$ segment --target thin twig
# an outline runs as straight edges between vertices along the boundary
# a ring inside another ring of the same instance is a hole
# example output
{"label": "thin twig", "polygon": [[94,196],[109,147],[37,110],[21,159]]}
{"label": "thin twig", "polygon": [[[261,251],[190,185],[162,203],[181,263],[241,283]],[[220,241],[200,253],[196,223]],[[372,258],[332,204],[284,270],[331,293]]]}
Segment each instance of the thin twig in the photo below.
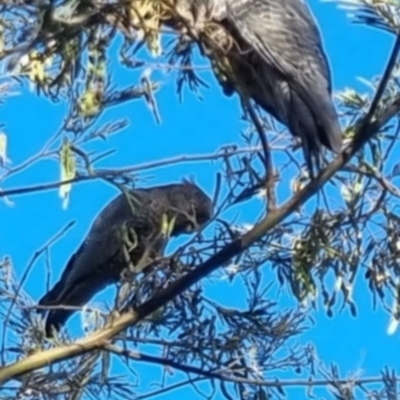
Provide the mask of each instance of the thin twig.
{"label": "thin twig", "polygon": [[65,184],[76,183],[109,177],[110,175],[119,176],[124,174],[136,172],[174,165],[174,166],[181,163],[186,163],[204,161],[209,161],[223,158],[234,155],[250,153],[259,151],[261,147],[255,146],[257,147],[251,147],[224,151],[224,152],[200,154],[191,156],[192,155],[185,155],[168,158],[163,160],[139,164],[140,165],[118,169],[107,169],[99,170],[90,175],[82,175],[68,180],[42,184],[6,190],[0,190],[0,198],[10,196],[20,195],[28,193],[39,192],[58,188]]}
{"label": "thin twig", "polygon": [[251,104],[248,104],[247,107],[249,114],[256,129],[261,142],[264,153],[264,161],[266,176],[265,187],[266,191],[267,205],[267,212],[270,212],[275,209],[277,205],[276,201],[275,188],[275,178],[273,165],[271,153],[266,134]]}
{"label": "thin twig", "polygon": [[[128,350],[111,344],[106,344],[104,349],[114,354],[125,357],[138,362],[146,362],[163,366],[168,366],[179,370],[188,374],[197,374],[209,379],[216,379],[229,382],[248,384],[252,385],[268,387],[315,386],[325,386],[331,384],[331,380],[325,379],[316,380],[304,379],[266,380],[250,379],[234,376],[232,374],[232,370],[227,370],[226,373],[217,370],[215,371],[211,371],[189,365],[179,363],[171,359],[149,355],[141,352],[137,352]],[[351,379],[341,379],[334,382],[338,384],[346,384],[351,380],[352,383],[356,385],[378,383],[382,381],[382,377],[367,377],[369,378]],[[400,377],[395,379],[400,383]]]}
{"label": "thin twig", "polygon": [[[374,116],[376,110],[383,95],[387,85],[389,81],[396,64],[400,50],[400,33],[396,38],[389,60],[372,102],[369,110],[367,114],[364,118],[358,131],[356,135],[355,135],[353,147],[358,151],[359,148],[375,134],[375,132],[371,132],[368,128]],[[362,135],[367,134],[367,139]]]}
{"label": "thin twig", "polygon": [[75,223],[75,221],[71,221],[63,228],[51,238],[47,242],[43,247],[35,252],[33,256],[19,281],[19,283],[15,292],[15,295],[12,300],[3,323],[1,355],[2,363],[3,365],[5,362],[4,357],[6,340],[5,340],[8,323],[13,308],[15,304],[21,289],[23,286],[28,276],[30,271],[34,265],[36,261],[41,255],[47,251],[47,249],[59,239],[66,234],[66,233]]}

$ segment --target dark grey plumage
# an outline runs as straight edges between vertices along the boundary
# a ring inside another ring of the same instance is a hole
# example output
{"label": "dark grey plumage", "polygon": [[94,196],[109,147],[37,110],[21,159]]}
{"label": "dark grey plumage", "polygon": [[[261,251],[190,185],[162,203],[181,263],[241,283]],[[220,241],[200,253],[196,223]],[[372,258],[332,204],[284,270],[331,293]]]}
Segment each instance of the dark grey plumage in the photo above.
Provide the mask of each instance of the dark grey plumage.
{"label": "dark grey plumage", "polygon": [[[302,0],[177,0],[177,7],[181,15],[192,20],[195,27],[201,31],[208,20],[219,22],[234,40],[234,47],[226,54],[235,73],[235,81],[223,82],[224,91],[228,94],[234,90],[239,91],[250,98],[279,121],[287,126],[293,135],[301,137],[308,166],[312,169],[312,158],[317,157],[322,145],[336,152],[340,151],[342,143],[341,129],[331,96],[331,78],[329,66],[317,25],[306,3]],[[245,93],[238,86],[237,82],[244,84]]]}
{"label": "dark grey plumage", "polygon": [[[194,183],[186,182],[142,189],[136,189],[129,191],[129,200],[127,194],[120,194],[105,207],[96,218],[85,240],[78,250],[70,259],[59,281],[39,302],[39,306],[71,306],[80,307],[84,305],[97,293],[110,284],[118,282],[122,273],[128,266],[130,262],[135,266],[139,264],[143,267],[156,258],[162,256],[168,241],[168,237],[163,230],[162,225],[166,216],[168,221],[175,221],[171,224],[172,230],[169,236],[176,236],[190,232],[208,222],[212,216],[213,210],[212,200]],[[46,333],[51,337],[52,327],[58,330],[75,311],[58,309],[48,311],[46,323]],[[131,246],[128,260],[123,249],[124,238],[129,234],[129,243],[137,243]]]}

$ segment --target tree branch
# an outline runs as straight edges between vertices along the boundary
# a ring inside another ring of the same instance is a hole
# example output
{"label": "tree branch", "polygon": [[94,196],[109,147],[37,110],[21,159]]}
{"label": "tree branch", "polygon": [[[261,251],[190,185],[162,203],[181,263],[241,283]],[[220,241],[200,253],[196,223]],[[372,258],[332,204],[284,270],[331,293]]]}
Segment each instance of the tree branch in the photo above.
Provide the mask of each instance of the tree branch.
{"label": "tree branch", "polygon": [[[266,387],[283,387],[302,386],[307,387],[322,386],[326,386],[332,383],[332,380],[326,379],[313,380],[309,379],[262,380],[260,379],[251,379],[234,376],[231,371],[227,370],[226,373],[219,371],[205,370],[201,368],[179,363],[171,359],[149,355],[139,352],[131,351],[111,344],[104,346],[104,349],[114,354],[125,357],[135,361],[140,361],[159,365],[160,366],[168,366],[188,374],[197,374],[205,378],[237,383],[249,384]],[[344,385],[350,381],[354,385],[358,385],[376,383],[382,382],[382,377],[372,377],[356,379],[352,378],[335,380],[335,384]],[[400,378],[395,379],[400,383]]]}
{"label": "tree branch", "polygon": [[0,198],[10,196],[56,189],[65,184],[76,183],[109,177],[112,175],[115,176],[157,168],[184,163],[215,160],[224,158],[235,155],[259,151],[261,149],[260,145],[255,147],[251,147],[229,150],[229,149],[214,153],[192,155],[183,155],[162,160],[140,164],[135,166],[118,169],[110,169],[98,170],[92,175],[82,175],[69,180],[53,182],[30,186],[6,190],[0,190]]}

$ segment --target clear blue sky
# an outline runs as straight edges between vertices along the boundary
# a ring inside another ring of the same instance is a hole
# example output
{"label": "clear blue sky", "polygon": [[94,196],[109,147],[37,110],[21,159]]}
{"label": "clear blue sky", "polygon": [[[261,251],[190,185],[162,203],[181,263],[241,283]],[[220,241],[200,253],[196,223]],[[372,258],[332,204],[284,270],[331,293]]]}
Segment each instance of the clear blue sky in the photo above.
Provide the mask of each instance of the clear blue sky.
{"label": "clear blue sky", "polygon": [[[155,75],[162,81],[163,86],[157,97],[163,122],[161,126],[156,125],[151,114],[144,104],[139,101],[112,109],[106,113],[105,119],[130,117],[131,123],[129,127],[106,143],[98,143],[99,148],[105,149],[111,147],[118,149],[118,154],[105,161],[101,166],[121,166],[132,165],[184,154],[211,153],[223,145],[239,143],[239,131],[245,126],[238,121],[239,108],[237,98],[224,98],[218,86],[214,86],[209,90],[203,90],[204,102],[200,101],[187,91],[184,103],[180,104],[175,95],[174,76],[160,73]],[[35,251],[71,220],[78,221],[73,229],[51,249],[51,258],[53,271],[52,284],[57,280],[69,257],[79,246],[96,214],[116,193],[115,189],[100,182],[91,182],[73,186],[69,208],[63,211],[57,191],[16,197],[12,199],[16,204],[12,209],[0,202],[0,256],[8,253],[12,258],[16,273],[20,276]],[[370,296],[359,285],[354,297],[358,300],[359,317],[351,318],[347,311],[328,320],[322,311],[316,313],[317,324],[301,340],[314,340],[322,361],[338,363],[343,373],[362,371],[363,375],[376,375],[385,364],[400,368],[400,359],[398,355],[399,335],[387,336],[388,316],[383,311],[371,312]],[[342,10],[338,10],[334,3],[322,3],[312,0],[311,6],[319,22],[334,76],[334,86],[336,90],[353,87],[364,92],[369,89],[356,78],[369,79],[380,73],[385,64],[391,45],[391,38],[380,32],[357,25],[352,25]],[[53,105],[43,97],[38,99],[34,93],[23,91],[23,95],[11,98],[0,109],[0,122],[4,122],[9,141],[9,157],[16,166],[39,151],[46,139],[56,131],[62,122],[65,105],[61,104]],[[180,165],[142,173],[140,178],[147,178],[149,185],[178,181],[184,176],[194,175],[198,183],[212,194],[218,164],[197,163]],[[31,184],[57,181],[60,175],[57,161],[48,160],[1,183],[2,189],[24,186]],[[32,271],[24,289],[35,299],[39,299],[45,290],[45,266],[41,260]],[[121,85],[131,83],[137,75],[117,68],[113,76]],[[241,213],[241,221],[251,222],[255,212],[247,207]],[[223,284],[217,291],[227,300],[232,294],[228,285]],[[207,73],[206,78],[213,85],[212,77]]]}

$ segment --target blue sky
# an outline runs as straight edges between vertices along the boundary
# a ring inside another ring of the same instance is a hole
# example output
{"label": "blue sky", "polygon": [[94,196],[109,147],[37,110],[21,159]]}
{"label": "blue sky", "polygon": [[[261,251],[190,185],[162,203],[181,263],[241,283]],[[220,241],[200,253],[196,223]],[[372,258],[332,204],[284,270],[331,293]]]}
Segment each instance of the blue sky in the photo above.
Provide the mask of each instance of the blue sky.
{"label": "blue sky", "polygon": [[[156,94],[163,122],[158,127],[147,107],[139,101],[111,109],[105,114],[105,120],[130,117],[131,125],[105,143],[97,143],[96,148],[116,148],[119,152],[98,166],[114,167],[138,164],[184,154],[212,153],[223,145],[239,143],[239,131],[245,126],[238,119],[239,104],[236,97],[225,98],[209,73],[205,75],[212,89],[202,91],[203,102],[186,90],[184,102],[180,103],[175,95],[174,76],[155,72],[162,83],[162,89]],[[54,284],[72,252],[79,246],[96,214],[117,193],[114,188],[99,182],[89,182],[73,186],[70,204],[67,210],[63,210],[57,191],[14,197],[14,208],[0,202],[0,218],[2,225],[0,232],[0,255],[11,255],[17,276],[21,275],[34,252],[71,220],[77,220],[76,224],[62,240],[52,247],[51,258]],[[344,374],[353,371],[362,371],[363,375],[376,375],[385,364],[399,369],[400,361],[398,355],[399,335],[387,336],[388,316],[380,310],[372,313],[370,297],[361,284],[355,294],[360,316],[352,319],[347,311],[329,320],[321,310],[315,314],[317,323],[302,339],[314,341],[322,361],[337,363]],[[359,25],[353,25],[333,3],[323,3],[313,0],[310,4],[319,22],[331,64],[336,91],[351,87],[364,92],[369,89],[358,78],[370,79],[381,72],[388,56],[392,41],[388,35]],[[10,98],[0,109],[0,122],[4,122],[9,141],[8,155],[15,166],[38,152],[44,143],[61,125],[66,104],[53,104],[24,89],[22,95]],[[145,172],[139,176],[146,179],[149,185],[178,181],[184,176],[195,176],[197,182],[209,193],[213,192],[215,176],[219,163],[183,163],[175,166]],[[58,163],[54,160],[46,160],[0,184],[2,189],[56,181],[59,177]],[[45,292],[45,262],[39,261],[31,272],[25,290],[36,300]],[[122,85],[132,83],[137,77],[135,73],[117,68],[112,76]],[[258,209],[245,207],[239,211],[242,222],[251,222]],[[209,288],[229,299],[230,293],[229,285],[218,286]]]}

